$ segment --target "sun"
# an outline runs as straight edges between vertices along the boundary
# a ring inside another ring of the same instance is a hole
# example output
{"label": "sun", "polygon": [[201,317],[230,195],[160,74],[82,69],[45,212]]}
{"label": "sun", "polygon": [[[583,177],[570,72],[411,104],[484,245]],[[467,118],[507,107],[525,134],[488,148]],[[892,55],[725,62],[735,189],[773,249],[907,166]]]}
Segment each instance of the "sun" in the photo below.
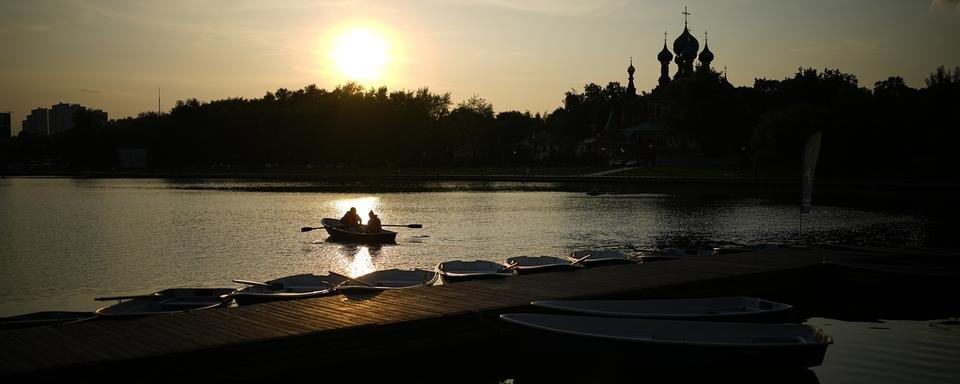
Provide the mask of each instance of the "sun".
{"label": "sun", "polygon": [[381,79],[383,66],[389,61],[388,46],[386,41],[381,35],[370,29],[353,29],[345,32],[337,37],[331,56],[339,71],[346,79],[360,81]]}

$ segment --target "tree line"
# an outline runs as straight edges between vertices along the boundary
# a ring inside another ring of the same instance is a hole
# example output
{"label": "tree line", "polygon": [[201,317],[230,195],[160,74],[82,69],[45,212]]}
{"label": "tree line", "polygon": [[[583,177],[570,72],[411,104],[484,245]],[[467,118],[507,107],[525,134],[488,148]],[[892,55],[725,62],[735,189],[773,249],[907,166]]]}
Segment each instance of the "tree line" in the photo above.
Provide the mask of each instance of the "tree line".
{"label": "tree line", "polygon": [[[117,166],[117,148],[146,148],[148,168],[161,170],[248,169],[276,168],[293,169],[328,166],[389,167],[489,166],[549,165],[554,166],[597,164],[596,156],[577,155],[576,144],[595,135],[627,92],[618,82],[611,82],[604,86],[592,83],[565,93],[560,108],[545,114],[515,111],[496,112],[489,102],[478,95],[454,104],[449,93],[435,93],[427,88],[389,91],[386,87],[366,88],[351,82],[328,91],[311,84],[299,90],[278,89],[259,98],[232,98],[212,101],[182,100],[166,113],[151,112],[102,124],[82,110],[75,115],[75,128],[52,136],[19,135],[6,145],[10,167],[45,161],[67,170],[111,170]],[[809,134],[822,130],[824,141],[818,173],[831,177],[956,177],[957,171],[951,132],[959,126],[960,67],[949,70],[941,66],[926,79],[924,88],[909,88],[901,77],[891,77],[868,88],[860,86],[856,76],[833,69],[800,68],[793,76],[780,80],[756,79],[752,87],[733,87],[722,74],[706,69],[638,96],[642,101],[669,100],[664,121],[674,129],[697,138],[703,156],[747,156],[751,167],[765,175],[789,175],[799,173],[801,148]],[[534,157],[535,145],[546,142],[557,150],[548,157]]]}

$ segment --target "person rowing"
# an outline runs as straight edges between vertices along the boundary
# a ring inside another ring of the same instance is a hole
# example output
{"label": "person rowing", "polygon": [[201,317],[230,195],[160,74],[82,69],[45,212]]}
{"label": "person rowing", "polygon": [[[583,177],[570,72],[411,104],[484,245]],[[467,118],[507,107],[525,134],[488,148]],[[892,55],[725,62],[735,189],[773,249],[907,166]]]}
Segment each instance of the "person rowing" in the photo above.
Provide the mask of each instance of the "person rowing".
{"label": "person rowing", "polygon": [[341,224],[344,229],[354,229],[362,224],[361,221],[361,217],[357,213],[355,207],[351,207],[349,211],[340,219]]}

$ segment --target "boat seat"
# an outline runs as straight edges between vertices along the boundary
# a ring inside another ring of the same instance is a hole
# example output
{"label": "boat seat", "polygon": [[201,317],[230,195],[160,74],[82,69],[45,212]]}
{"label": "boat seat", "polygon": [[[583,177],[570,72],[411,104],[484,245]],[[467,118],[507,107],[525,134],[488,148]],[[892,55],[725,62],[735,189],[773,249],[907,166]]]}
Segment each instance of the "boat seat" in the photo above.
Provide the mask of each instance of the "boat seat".
{"label": "boat seat", "polygon": [[[371,284],[375,286],[394,287],[402,287],[409,286],[413,285],[410,280],[377,280]],[[418,282],[417,285],[423,284]]]}
{"label": "boat seat", "polygon": [[707,312],[709,314],[722,314],[735,313],[739,313],[750,312],[746,307],[732,307],[730,308],[718,308],[708,309]]}
{"label": "boat seat", "polygon": [[755,337],[750,341],[754,344],[776,344],[799,343],[804,343],[803,339],[799,337],[784,337],[762,336],[758,336],[760,337]]}
{"label": "boat seat", "polygon": [[189,308],[207,306],[216,304],[220,301],[206,300],[194,300],[174,299],[169,300],[158,303],[165,307],[185,307]]}

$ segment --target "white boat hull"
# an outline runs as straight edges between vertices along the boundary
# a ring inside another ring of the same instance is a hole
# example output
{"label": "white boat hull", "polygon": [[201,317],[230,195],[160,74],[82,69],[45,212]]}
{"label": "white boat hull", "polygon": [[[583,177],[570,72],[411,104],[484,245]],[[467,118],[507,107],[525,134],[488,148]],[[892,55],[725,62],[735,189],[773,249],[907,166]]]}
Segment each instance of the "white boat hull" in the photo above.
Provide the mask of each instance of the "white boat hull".
{"label": "white boat hull", "polygon": [[572,262],[577,262],[588,267],[619,264],[632,264],[638,262],[628,254],[615,250],[581,250],[572,252],[567,258]]}
{"label": "white boat hull", "polygon": [[716,321],[787,321],[793,310],[792,306],[786,304],[750,297],[729,297],[649,300],[578,300],[556,301],[537,301],[530,303],[534,306],[574,314],[596,316],[635,318]]}
{"label": "white boat hull", "polygon": [[500,264],[494,262],[481,260],[471,261],[462,261],[459,260],[440,263],[436,266],[436,271],[445,283],[451,283],[471,280],[500,278],[512,276],[517,274],[516,270],[508,268]]}
{"label": "white boat hull", "polygon": [[343,284],[337,287],[340,292],[345,293],[353,293],[413,288],[432,284],[437,280],[438,276],[436,272],[417,269],[412,270],[391,269],[387,270],[376,271],[366,275],[358,277],[352,280],[348,280]]}
{"label": "white boat hull", "polygon": [[504,314],[501,319],[512,325],[529,353],[562,353],[581,354],[588,351],[597,358],[620,360],[634,364],[698,366],[782,368],[801,368],[821,365],[827,348],[834,341],[820,330],[811,326],[795,324],[768,324],[659,320],[537,314]]}

